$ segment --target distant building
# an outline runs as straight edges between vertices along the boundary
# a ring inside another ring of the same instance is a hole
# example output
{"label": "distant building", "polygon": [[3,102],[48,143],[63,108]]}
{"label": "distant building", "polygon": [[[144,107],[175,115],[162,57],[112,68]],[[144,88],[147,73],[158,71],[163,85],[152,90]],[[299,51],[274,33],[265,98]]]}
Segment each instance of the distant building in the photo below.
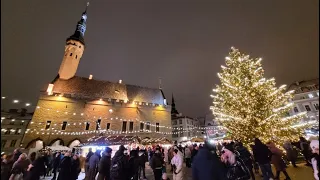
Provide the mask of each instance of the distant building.
{"label": "distant building", "polygon": [[85,11],[78,22],[74,34],[66,39],[65,49],[58,74],[49,85],[46,90],[42,89],[33,118],[28,127],[23,143],[23,147],[35,151],[42,148],[47,145],[63,145],[71,148],[79,144],[87,141],[90,137],[97,136],[138,136],[142,138],[149,138],[166,137],[171,140],[171,120],[170,113],[171,107],[167,105],[165,96],[161,88],[149,88],[126,84],[119,80],[119,82],[112,82],[94,79],[92,75],[88,77],[82,77],[76,76],[77,69],[86,46],[84,39],[84,35],[86,30],[87,12]]}
{"label": "distant building", "polygon": [[292,116],[297,114],[301,112],[307,112],[307,117],[301,120],[299,124],[296,125],[298,125],[302,123],[311,123],[315,125],[307,131],[310,134],[318,134],[319,132],[319,79],[311,79],[313,80],[309,80],[297,82],[292,83],[288,88],[288,90],[295,90],[295,92],[294,97],[290,100],[295,103],[295,106],[289,111],[289,115]]}
{"label": "distant building", "polygon": [[191,140],[192,138],[201,137],[200,122],[198,119],[185,116],[178,112],[175,105],[175,101],[173,95],[172,96],[171,112],[172,132],[172,140],[175,141],[179,142],[184,141]]}
{"label": "distant building", "polygon": [[21,109],[21,111],[18,111],[18,109],[11,109],[7,112],[2,111],[1,114],[1,152],[8,153],[12,153],[14,149],[20,147],[20,144],[26,131],[28,125],[32,118],[33,113],[27,113],[27,109]]}

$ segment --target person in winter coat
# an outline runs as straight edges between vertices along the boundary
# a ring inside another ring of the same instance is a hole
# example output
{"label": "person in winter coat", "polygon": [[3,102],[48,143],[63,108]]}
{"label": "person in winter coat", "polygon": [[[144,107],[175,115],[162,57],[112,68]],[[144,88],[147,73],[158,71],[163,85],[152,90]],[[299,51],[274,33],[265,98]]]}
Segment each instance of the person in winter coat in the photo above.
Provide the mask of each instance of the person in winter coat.
{"label": "person in winter coat", "polygon": [[130,153],[129,166],[128,164],[129,174],[130,174],[129,179],[138,180],[139,164],[139,160],[138,151],[136,150],[131,150]]}
{"label": "person in winter coat", "polygon": [[252,179],[253,180],[255,180],[255,176],[253,172],[253,163],[252,156],[248,149],[247,148],[243,146],[242,142],[238,142],[236,146],[236,151],[238,152],[239,156],[239,157],[244,163],[248,169],[250,173],[250,175]]}
{"label": "person in winter coat", "polygon": [[19,158],[22,153],[20,149],[21,148],[18,148],[14,150],[13,155],[13,161],[16,162]]}
{"label": "person in winter coat", "polygon": [[62,159],[59,167],[60,171],[58,176],[58,180],[67,180],[71,179],[72,175],[71,174],[72,160],[71,156],[71,152],[66,152],[64,155],[63,159]]}
{"label": "person in winter coat", "polygon": [[126,180],[127,176],[126,177],[127,173],[126,172],[128,164],[128,160],[124,154],[124,151],[127,150],[122,144],[119,148],[119,150],[117,151],[112,159],[111,164],[110,175],[110,179],[113,180]]}
{"label": "person in winter coat", "polygon": [[88,179],[86,180],[95,180],[96,175],[98,171],[98,167],[100,159],[100,150],[96,150],[96,152],[90,157],[89,164],[88,175]]}
{"label": "person in winter coat", "polygon": [[105,151],[102,156],[102,158],[101,158],[98,166],[98,170],[99,174],[97,179],[100,180],[110,180],[110,173],[111,159],[112,149],[108,147],[106,147]]}
{"label": "person in winter coat", "polygon": [[9,180],[11,172],[12,167],[14,162],[13,161],[13,154],[8,154],[10,155],[7,155],[1,163],[1,179],[8,180]]}
{"label": "person in winter coat", "polygon": [[12,173],[10,177],[10,180],[12,179],[13,180],[19,176],[21,177],[26,175],[26,172],[28,168],[29,164],[31,164],[30,160],[27,159],[27,155],[28,154],[24,153],[22,154],[21,154],[16,162],[14,162],[11,172]]}
{"label": "person in winter coat", "polygon": [[319,157],[319,140],[312,140],[310,144],[311,150],[312,148],[312,153],[314,153],[314,157],[311,160],[312,165],[314,173],[314,178],[317,180],[319,180],[319,166],[320,162]]}
{"label": "person in winter coat", "polygon": [[80,172],[81,171],[80,166],[80,162],[79,157],[76,153],[74,156],[73,154],[73,157],[71,161],[71,178],[69,179],[73,180],[77,180]]}
{"label": "person in winter coat", "polygon": [[198,151],[197,156],[194,157],[192,165],[192,174],[193,180],[225,180],[226,178],[226,170],[216,154],[211,153],[214,149],[214,147],[206,141],[204,147],[200,150]]}
{"label": "person in winter coat", "polygon": [[85,179],[87,179],[89,174],[89,171],[88,173],[89,169],[89,161],[91,157],[94,153],[92,152],[92,148],[89,148],[89,151],[86,157],[85,164]]}
{"label": "person in winter coat", "polygon": [[140,180],[141,174],[142,171],[142,175],[143,179],[146,179],[145,170],[145,164],[147,161],[147,156],[146,151],[142,150],[140,150],[138,154],[139,158],[139,168],[138,177]]}
{"label": "person in winter coat", "polygon": [[296,167],[296,162],[298,154],[297,150],[295,148],[291,143],[290,141],[286,141],[283,146],[283,147],[286,151],[287,160],[290,161],[291,161],[292,164],[296,169],[297,165]]}
{"label": "person in winter coat", "polygon": [[303,155],[305,159],[306,163],[307,166],[311,166],[311,155],[312,153],[310,148],[309,143],[304,137],[300,137],[300,142],[299,140],[300,146],[300,148]]}
{"label": "person in winter coat", "polygon": [[171,172],[173,172],[173,168],[171,164],[171,161],[174,156],[174,151],[173,147],[170,147],[169,151],[168,149],[168,162],[171,166]]}
{"label": "person in winter coat", "polygon": [[250,178],[250,174],[248,169],[244,163],[239,157],[234,154],[233,146],[231,145],[222,148],[221,154],[222,153],[221,157],[221,161],[226,165],[227,169],[227,180],[249,180]]}
{"label": "person in winter coat", "polygon": [[35,157],[36,157],[34,161],[29,166],[27,170],[27,174],[25,179],[24,177],[24,180],[39,180],[41,175],[41,173],[44,168],[45,164],[43,156],[44,155],[39,152],[37,152]]}
{"label": "person in winter coat", "polygon": [[171,159],[171,163],[173,166],[173,180],[181,180],[185,179],[183,177],[183,158],[181,154],[179,154],[179,152],[181,153],[178,149],[174,149],[174,156],[172,160]]}
{"label": "person in winter coat", "polygon": [[191,151],[189,147],[187,145],[185,148],[185,155],[186,163],[186,167],[190,168],[191,166]]}
{"label": "person in winter coat", "polygon": [[283,159],[282,160],[283,152],[278,148],[277,148],[273,142],[268,142],[267,145],[270,150],[272,153],[271,163],[275,166],[276,171],[276,175],[275,179],[279,179],[280,173],[281,172],[283,172],[286,177],[286,180],[290,180],[290,178],[287,172],[286,171],[286,165]]}
{"label": "person in winter coat", "polygon": [[196,155],[198,151],[198,147],[195,143],[193,146],[193,148],[191,152],[191,163],[193,163],[193,159]]}
{"label": "person in winter coat", "polygon": [[153,170],[155,180],[161,180],[162,176],[162,168],[164,164],[164,163],[161,153],[159,149],[157,149],[154,154],[151,161],[152,163],[151,162],[151,167]]}
{"label": "person in winter coat", "polygon": [[61,160],[60,153],[61,152],[57,152],[54,156],[53,163],[52,161],[52,165],[53,171],[52,169],[53,176],[52,180],[56,180],[57,176],[56,177],[58,169],[60,165]]}
{"label": "person in winter coat", "polygon": [[258,162],[260,168],[263,176],[263,180],[269,180],[270,178],[274,178],[274,176],[271,167],[271,163],[270,163],[272,155],[271,151],[269,150],[267,146],[260,141],[260,139],[256,138],[255,137],[254,143],[255,141],[255,145],[254,145],[252,150],[253,150],[254,159]]}

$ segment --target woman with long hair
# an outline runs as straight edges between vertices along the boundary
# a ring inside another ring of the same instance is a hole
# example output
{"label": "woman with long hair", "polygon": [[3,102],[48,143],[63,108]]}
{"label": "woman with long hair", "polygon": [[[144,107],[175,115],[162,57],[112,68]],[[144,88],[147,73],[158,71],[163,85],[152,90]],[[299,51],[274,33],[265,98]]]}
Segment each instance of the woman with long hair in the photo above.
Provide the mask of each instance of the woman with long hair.
{"label": "woman with long hair", "polygon": [[241,180],[249,180],[250,178],[251,177],[248,169],[244,163],[239,157],[235,155],[233,147],[227,145],[227,146],[222,148],[221,155],[221,160],[225,165],[227,169],[227,179],[230,180],[236,180],[234,179]]}

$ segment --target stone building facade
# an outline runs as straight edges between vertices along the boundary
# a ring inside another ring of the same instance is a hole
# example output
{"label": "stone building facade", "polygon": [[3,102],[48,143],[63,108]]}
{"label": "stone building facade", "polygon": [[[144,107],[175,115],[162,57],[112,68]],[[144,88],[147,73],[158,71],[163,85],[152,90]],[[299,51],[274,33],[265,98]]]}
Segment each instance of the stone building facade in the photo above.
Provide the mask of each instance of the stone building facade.
{"label": "stone building facade", "polygon": [[301,119],[301,123],[312,123],[315,125],[310,129],[308,130],[309,134],[319,134],[319,79],[311,79],[313,80],[309,80],[297,82],[292,83],[288,88],[288,90],[294,90],[295,92],[294,96],[291,100],[296,105],[289,111],[289,115],[292,116],[302,112],[307,112],[307,114],[306,118]]}
{"label": "stone building facade", "polygon": [[86,27],[87,14],[85,10],[81,19],[78,23],[75,33],[66,40],[65,51],[58,75],[49,85],[47,89],[42,90],[38,102],[33,118],[29,125],[25,136],[23,140],[23,147],[30,148],[35,148],[39,146],[58,144],[68,146],[73,146],[85,141],[92,136],[101,135],[109,135],[130,136],[134,135],[153,138],[158,137],[166,137],[171,140],[171,107],[167,105],[165,96],[161,88],[149,88],[125,84],[121,81],[117,82],[110,82],[93,79],[91,75],[87,78],[75,76],[82,55],[85,48],[84,35]]}
{"label": "stone building facade", "polygon": [[2,111],[1,114],[1,152],[4,153],[12,153],[14,149],[19,148],[20,146],[21,140],[22,140],[25,133],[28,125],[32,118],[33,113],[27,113],[27,109],[21,109],[21,112],[17,109],[11,109],[8,111]]}

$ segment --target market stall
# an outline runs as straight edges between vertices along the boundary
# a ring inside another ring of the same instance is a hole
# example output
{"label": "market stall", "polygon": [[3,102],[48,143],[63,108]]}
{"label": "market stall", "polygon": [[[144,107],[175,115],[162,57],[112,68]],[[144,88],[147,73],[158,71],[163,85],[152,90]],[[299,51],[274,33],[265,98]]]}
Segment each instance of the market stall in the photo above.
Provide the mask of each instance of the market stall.
{"label": "market stall", "polygon": [[164,137],[158,138],[147,138],[149,137],[145,138],[141,140],[141,144],[144,146],[154,146],[152,147],[159,145],[163,147],[168,147],[172,145],[172,141],[169,140]]}
{"label": "market stall", "polygon": [[110,136],[95,136],[91,138],[89,138],[86,142],[79,145],[75,147],[76,151],[83,156],[85,156],[89,152],[89,148],[91,148],[94,153],[97,149],[102,151],[107,147],[111,148],[112,150],[112,154],[111,156],[113,157],[115,153],[119,148],[120,145],[124,145],[127,149],[134,149],[139,146],[140,142],[140,141],[139,137],[135,136],[114,136],[108,135]]}

